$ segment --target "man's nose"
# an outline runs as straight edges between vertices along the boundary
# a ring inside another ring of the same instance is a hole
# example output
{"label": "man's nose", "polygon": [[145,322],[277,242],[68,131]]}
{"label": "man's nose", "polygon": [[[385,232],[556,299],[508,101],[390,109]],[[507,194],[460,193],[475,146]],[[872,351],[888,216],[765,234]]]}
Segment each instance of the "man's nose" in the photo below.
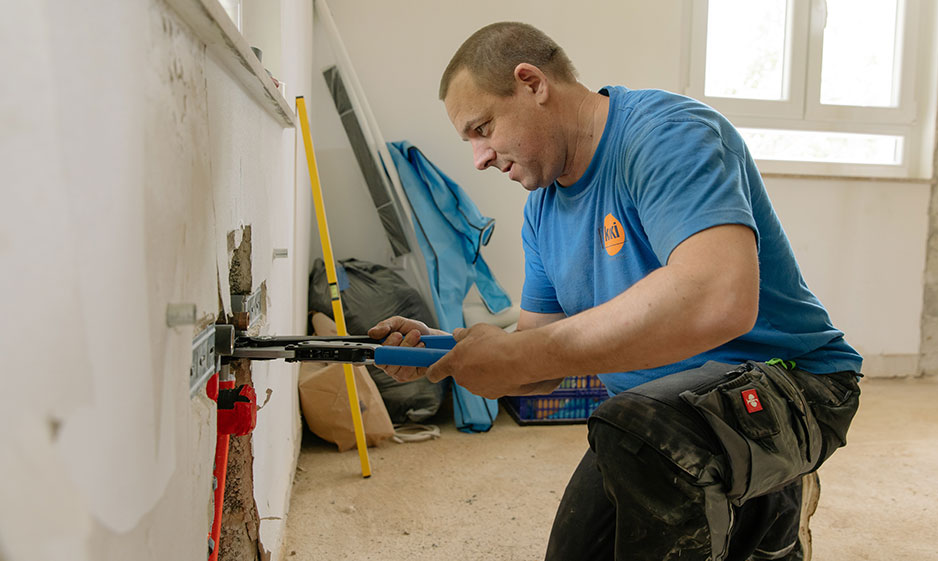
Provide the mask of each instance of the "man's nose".
{"label": "man's nose", "polygon": [[490,147],[480,142],[478,143],[473,143],[473,152],[475,167],[480,170],[483,170],[492,165],[496,158],[496,152]]}

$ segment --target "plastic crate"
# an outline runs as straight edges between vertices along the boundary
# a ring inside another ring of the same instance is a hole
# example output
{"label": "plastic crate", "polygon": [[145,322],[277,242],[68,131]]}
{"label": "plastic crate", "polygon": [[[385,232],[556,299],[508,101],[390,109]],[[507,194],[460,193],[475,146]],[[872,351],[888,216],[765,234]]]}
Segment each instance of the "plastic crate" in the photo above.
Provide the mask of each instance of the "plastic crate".
{"label": "plastic crate", "polygon": [[560,386],[550,394],[502,397],[502,402],[508,412],[519,425],[540,424],[570,424],[585,423],[592,412],[609,397],[606,388],[596,376],[571,376],[564,379]]}

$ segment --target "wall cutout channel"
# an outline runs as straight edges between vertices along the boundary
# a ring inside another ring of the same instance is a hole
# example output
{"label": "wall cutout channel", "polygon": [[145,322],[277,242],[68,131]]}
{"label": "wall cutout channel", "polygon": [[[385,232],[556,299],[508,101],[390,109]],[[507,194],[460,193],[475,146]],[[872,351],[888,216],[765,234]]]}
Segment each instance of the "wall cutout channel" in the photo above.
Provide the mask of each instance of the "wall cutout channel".
{"label": "wall cutout channel", "polygon": [[[230,435],[218,557],[219,561],[253,561],[269,558],[269,554],[259,541],[259,529],[260,521],[254,495],[252,432],[242,436]],[[251,225],[246,225],[242,229],[228,233],[229,280],[232,308],[232,313],[227,319],[239,332],[258,333],[263,323],[263,318],[266,311],[266,283],[254,288],[252,273],[252,244]],[[231,360],[229,367],[236,387],[243,385],[253,386],[251,361],[243,359]]]}

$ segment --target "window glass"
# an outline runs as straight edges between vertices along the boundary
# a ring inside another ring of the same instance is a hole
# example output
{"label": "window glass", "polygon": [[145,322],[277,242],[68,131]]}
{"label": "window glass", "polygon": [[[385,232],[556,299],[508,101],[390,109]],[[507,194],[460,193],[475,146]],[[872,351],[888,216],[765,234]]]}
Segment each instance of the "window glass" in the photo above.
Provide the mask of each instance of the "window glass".
{"label": "window glass", "polygon": [[786,99],[785,69],[787,6],[787,0],[710,0],[708,11],[707,48],[704,90],[706,96],[773,100]]}
{"label": "window glass", "polygon": [[823,37],[823,44],[820,101],[824,104],[882,107],[896,106],[898,99],[898,71],[899,66],[897,42],[901,37],[897,32],[899,0],[827,0],[827,19]]}
{"label": "window glass", "polygon": [[754,158],[768,160],[782,160],[862,164],[897,165],[902,164],[902,154],[903,138],[899,136],[832,132],[744,128],[738,128]]}
{"label": "window glass", "polygon": [[220,0],[221,5],[240,32],[242,30],[242,0]]}

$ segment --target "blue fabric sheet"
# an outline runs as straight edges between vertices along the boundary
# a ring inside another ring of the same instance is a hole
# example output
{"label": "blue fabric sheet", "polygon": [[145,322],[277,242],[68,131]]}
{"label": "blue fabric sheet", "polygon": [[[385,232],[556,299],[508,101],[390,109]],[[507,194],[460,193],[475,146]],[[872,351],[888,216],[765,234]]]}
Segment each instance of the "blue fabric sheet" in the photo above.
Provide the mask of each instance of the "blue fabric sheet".
{"label": "blue fabric sheet", "polygon": [[[474,283],[487,307],[493,313],[498,313],[511,306],[511,300],[496,280],[481,254],[481,247],[488,243],[494,229],[494,219],[483,216],[473,202],[460,187],[428,160],[420,150],[406,141],[388,143],[388,147],[401,179],[402,185],[413,212],[413,220],[419,244],[425,258],[435,308],[441,329],[450,332],[457,328],[465,326],[462,313],[462,303]],[[477,397],[454,383],[454,411],[457,427],[466,432],[482,432],[490,429],[497,412],[497,401]]]}

